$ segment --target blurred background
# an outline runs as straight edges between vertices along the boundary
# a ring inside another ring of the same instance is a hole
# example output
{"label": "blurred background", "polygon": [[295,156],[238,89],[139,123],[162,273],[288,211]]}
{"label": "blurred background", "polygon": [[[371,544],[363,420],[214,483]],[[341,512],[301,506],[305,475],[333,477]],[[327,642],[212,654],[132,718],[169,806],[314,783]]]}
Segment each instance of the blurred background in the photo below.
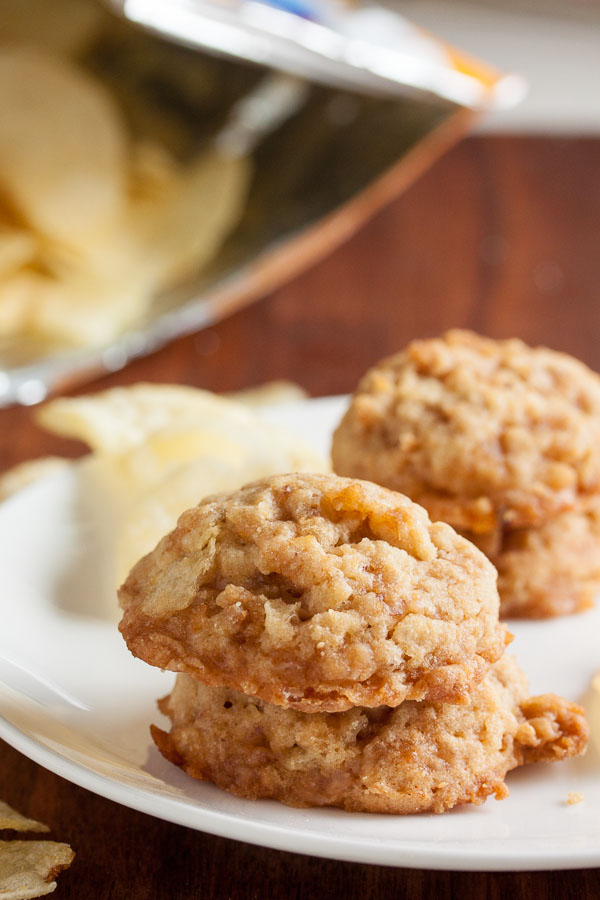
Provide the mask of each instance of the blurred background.
{"label": "blurred background", "polygon": [[523,102],[513,109],[487,116],[480,126],[480,131],[495,132],[509,131],[525,133],[600,134],[600,94],[596,87],[600,84],[600,4],[595,0],[572,0],[566,3],[559,0],[420,0],[396,0],[391,6],[461,48],[485,59],[502,70],[520,72],[529,82],[529,93]]}
{"label": "blurred background", "polygon": [[[564,4],[531,0],[391,0],[385,5],[346,3],[341,0],[289,2],[166,3],[162,0],[0,0],[0,64],[3,68],[0,139],[0,403],[33,403],[103,371],[115,371],[171,340],[209,326],[310,270],[410,187],[466,134],[558,139],[593,137],[600,126],[600,5],[592,0]],[[495,225],[475,254],[497,266],[512,250],[508,236]],[[538,263],[536,279],[553,291],[565,276],[560,263]],[[397,262],[410,272],[411,257],[393,252],[381,264],[391,280]],[[481,145],[495,155],[501,143]]]}
{"label": "blurred background", "polygon": [[[197,348],[216,347],[217,323],[234,315],[233,329],[246,320],[242,308],[272,295],[276,302],[253,313],[285,318],[285,297],[294,296],[295,333],[285,338],[320,363],[301,372],[314,392],[347,390],[360,372],[347,351],[364,319],[374,346],[367,363],[417,335],[464,323],[490,333],[558,343],[590,360],[592,332],[579,328],[584,306],[594,318],[598,278],[598,130],[600,126],[600,4],[594,0],[504,0],[389,0],[383,5],[314,0],[210,3],[155,0],[0,0],[0,404],[38,403],[51,391],[73,389],[104,372],[114,372],[190,333]],[[236,387],[257,382],[256,341],[250,334],[237,365],[250,367]],[[276,364],[280,331],[276,325],[268,356],[277,378],[293,347]],[[200,377],[201,366],[178,378],[218,385],[211,368]],[[345,376],[331,361],[339,344]],[[322,320],[325,295],[334,326]]]}

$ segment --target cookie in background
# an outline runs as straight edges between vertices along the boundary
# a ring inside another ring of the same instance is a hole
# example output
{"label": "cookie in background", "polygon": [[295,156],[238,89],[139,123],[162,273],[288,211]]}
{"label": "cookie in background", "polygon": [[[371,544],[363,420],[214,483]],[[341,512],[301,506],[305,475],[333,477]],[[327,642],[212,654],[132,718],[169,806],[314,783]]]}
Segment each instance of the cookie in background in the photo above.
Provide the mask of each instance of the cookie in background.
{"label": "cookie in background", "polygon": [[518,340],[496,341],[456,329],[439,338],[414,341],[402,352],[379,362],[363,376],[333,437],[332,454],[334,470],[348,476],[366,478],[407,494],[427,508],[432,518],[447,521],[487,553],[498,570],[503,615],[541,618],[588,609],[600,588],[600,377],[575,358],[544,348],[531,348]]}

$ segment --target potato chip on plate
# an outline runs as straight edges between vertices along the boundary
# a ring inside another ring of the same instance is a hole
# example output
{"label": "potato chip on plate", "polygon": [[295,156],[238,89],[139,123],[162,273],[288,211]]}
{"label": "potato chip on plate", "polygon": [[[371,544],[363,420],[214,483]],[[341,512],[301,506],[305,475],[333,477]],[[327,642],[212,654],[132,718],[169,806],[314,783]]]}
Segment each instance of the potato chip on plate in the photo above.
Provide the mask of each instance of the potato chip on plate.
{"label": "potato chip on plate", "polygon": [[253,408],[260,408],[306,400],[308,396],[307,392],[294,382],[283,380],[274,380],[258,386],[240,390],[226,395],[230,399]]}
{"label": "potato chip on plate", "polygon": [[51,432],[86,442],[93,451],[84,468],[80,467],[81,483],[87,491],[96,490],[113,521],[107,530],[115,536],[115,584],[121,580],[139,557],[150,551],[162,536],[174,527],[179,515],[209,494],[236,489],[245,483],[278,472],[303,471],[324,471],[327,467],[325,460],[293,433],[269,423],[249,407],[200,389],[179,385],[157,384],[139,384],[72,398],[57,398],[36,411],[37,422]]}
{"label": "potato chip on plate", "polygon": [[234,490],[247,483],[277,472],[300,471],[323,471],[326,467],[325,461],[296,438],[258,419],[249,417],[242,431],[226,422],[217,420],[186,428],[169,428],[154,432],[143,444],[133,448],[116,461],[121,473],[123,490],[137,486],[125,511],[119,534],[117,557],[118,581],[123,580],[134,563],[153,548],[163,535],[175,527],[179,515],[186,509],[198,503],[207,495]]}
{"label": "potato chip on plate", "polygon": [[101,392],[69,398],[58,398],[41,407],[35,414],[37,422],[45,429],[59,435],[85,441],[94,452],[119,454],[142,442],[152,433],[170,426],[181,427],[218,421],[227,421],[232,429],[236,427],[238,439],[243,442],[245,438],[244,427],[255,422],[257,418],[240,404],[200,389],[182,385],[141,383],[128,387],[120,387]]}

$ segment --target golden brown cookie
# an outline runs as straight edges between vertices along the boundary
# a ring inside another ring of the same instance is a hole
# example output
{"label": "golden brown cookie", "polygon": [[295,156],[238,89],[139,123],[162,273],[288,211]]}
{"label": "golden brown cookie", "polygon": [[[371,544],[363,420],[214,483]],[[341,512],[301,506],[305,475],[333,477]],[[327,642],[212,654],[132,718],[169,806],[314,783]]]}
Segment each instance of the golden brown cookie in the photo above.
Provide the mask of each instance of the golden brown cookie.
{"label": "golden brown cookie", "polygon": [[498,570],[498,586],[501,603],[501,615],[505,617],[543,618],[579,612],[591,607],[595,598],[600,592],[600,494],[580,504],[576,508],[557,514],[537,528],[517,529],[482,535],[465,532],[465,536],[479,546],[490,558]]}
{"label": "golden brown cookie", "polygon": [[507,639],[504,626],[499,625],[495,570],[483,554],[446,524],[430,522],[426,512],[407,498],[372,484],[328,475],[291,474],[266,478],[229,495],[211,497],[182,515],[176,529],[134,567],[119,593],[124,615],[120,627],[131,652],[153,665],[190,674],[206,684],[228,686],[275,704],[307,711],[339,711],[355,706],[395,706],[407,699],[451,700],[463,699],[502,653]]}
{"label": "golden brown cookie", "polygon": [[505,657],[489,669],[484,681],[473,690],[468,704],[434,703],[407,701],[395,708],[355,708],[344,712],[308,714],[275,706],[227,688],[205,687],[189,676],[179,675],[172,694],[160,702],[160,708],[172,721],[171,733],[152,727],[153,738],[162,754],[194,778],[210,781],[236,795],[252,799],[273,798],[293,806],[338,806],[347,810],[386,813],[442,812],[459,804],[483,802],[491,793],[502,799],[508,793],[503,779],[508,771],[524,763],[560,759],[582,753],[588,736],[583,709],[552,694],[528,699],[525,678],[513,658]]}
{"label": "golden brown cookie", "polygon": [[538,524],[600,489],[600,377],[574,358],[543,348],[530,348],[519,340],[496,341],[462,331],[451,331],[440,338],[412,342],[404,351],[379,363],[364,376],[334,437],[332,454],[335,469],[339,474],[368,479],[402,492],[426,507],[432,518],[448,521],[455,527],[483,533],[501,526],[524,527]]}

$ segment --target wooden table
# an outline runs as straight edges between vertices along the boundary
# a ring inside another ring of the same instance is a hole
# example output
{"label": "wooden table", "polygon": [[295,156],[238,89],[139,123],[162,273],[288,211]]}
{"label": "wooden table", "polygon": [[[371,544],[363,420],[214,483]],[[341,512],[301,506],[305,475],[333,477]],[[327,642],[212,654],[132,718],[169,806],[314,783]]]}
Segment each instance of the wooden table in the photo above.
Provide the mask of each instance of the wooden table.
{"label": "wooden table", "polygon": [[[415,336],[435,334],[451,326],[467,326],[496,337],[518,335],[533,343],[541,342],[573,354],[600,370],[600,140],[476,138],[465,142],[436,165],[406,195],[377,216],[356,237],[321,264],[267,298],[212,329],[180,341],[120,373],[95,383],[94,389],[138,381],[180,381],[219,391],[233,390],[275,378],[294,379],[315,395],[349,391],[367,366]],[[570,898],[597,900],[600,895],[600,870],[522,874],[448,873],[398,869],[328,861],[269,850],[206,835],[140,814],[91,794],[38,767],[11,748],[0,744],[0,795],[20,810],[52,825],[52,838],[69,841],[78,853],[71,870],[60,877],[56,898],[146,900],[239,900],[302,900],[310,898],[425,898],[470,900],[508,896],[527,899]],[[32,426],[28,409],[0,411],[0,470],[26,458],[56,452],[79,453],[79,447],[42,434]]]}

